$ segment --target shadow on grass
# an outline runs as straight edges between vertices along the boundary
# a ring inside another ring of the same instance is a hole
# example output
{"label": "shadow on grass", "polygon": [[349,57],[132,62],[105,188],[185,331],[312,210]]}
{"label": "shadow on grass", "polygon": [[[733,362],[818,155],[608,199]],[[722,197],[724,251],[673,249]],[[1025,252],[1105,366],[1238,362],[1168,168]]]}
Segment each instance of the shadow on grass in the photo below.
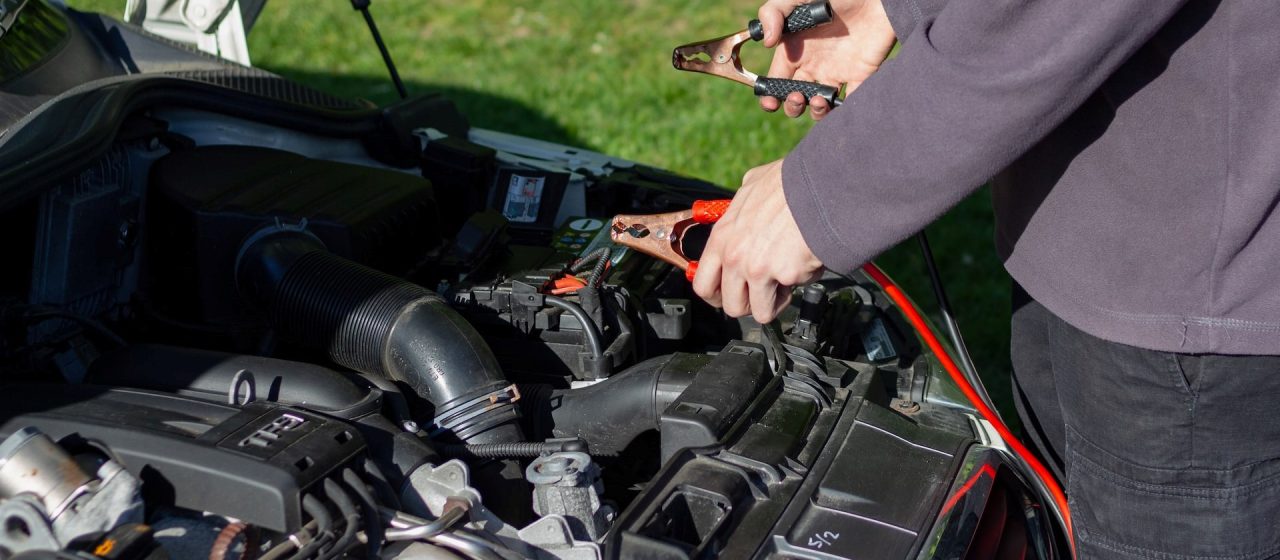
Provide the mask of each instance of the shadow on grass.
{"label": "shadow on grass", "polygon": [[[1010,281],[993,248],[994,230],[989,191],[984,187],[928,228],[931,243],[968,346],[991,395],[996,401],[1005,420],[1016,424],[1016,414],[1011,400],[1009,350]],[[409,80],[406,85],[411,94],[433,92],[442,93],[456,104],[472,125],[587,149],[596,149],[538,110],[503,96],[500,92],[487,92]],[[283,68],[268,69],[334,95],[352,99],[363,98],[382,105],[395,101],[397,96],[389,78],[379,75],[344,76]],[[936,310],[936,304],[915,239],[908,239],[876,260],[927,312]],[[942,324],[932,313],[936,325]]]}
{"label": "shadow on grass", "polygon": [[[564,127],[538,110],[504,96],[499,92],[488,92],[411,80],[406,80],[405,85],[410,95],[433,92],[442,94],[457,105],[461,113],[467,117],[471,125],[563,144],[585,149],[595,149],[576,137]],[[328,93],[350,99],[366,99],[382,106],[399,100],[389,76],[381,75],[339,75],[267,66],[266,69]]]}

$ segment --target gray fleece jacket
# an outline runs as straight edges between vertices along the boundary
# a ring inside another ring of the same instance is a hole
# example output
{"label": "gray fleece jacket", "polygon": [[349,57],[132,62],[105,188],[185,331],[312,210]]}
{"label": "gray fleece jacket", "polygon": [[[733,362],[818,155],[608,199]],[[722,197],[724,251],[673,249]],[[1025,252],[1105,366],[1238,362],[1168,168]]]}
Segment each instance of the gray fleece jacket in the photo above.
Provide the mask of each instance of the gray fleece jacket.
{"label": "gray fleece jacket", "polygon": [[882,0],[903,48],[810,133],[783,162],[784,193],[807,242],[828,267],[850,270],[917,231],[990,179],[997,217],[997,246],[1010,273],[1032,296],[1072,325],[1104,339],[1152,349],[1193,353],[1280,354],[1280,82],[1280,1],[1260,0]]}

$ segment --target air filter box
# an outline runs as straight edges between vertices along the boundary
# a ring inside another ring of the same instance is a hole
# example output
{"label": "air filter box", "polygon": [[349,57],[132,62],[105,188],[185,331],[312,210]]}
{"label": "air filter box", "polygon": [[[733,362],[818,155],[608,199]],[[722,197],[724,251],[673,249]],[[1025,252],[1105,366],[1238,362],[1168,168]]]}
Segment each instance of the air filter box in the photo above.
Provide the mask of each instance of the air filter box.
{"label": "air filter box", "polygon": [[[312,158],[274,149],[240,146],[205,146],[173,153],[159,160],[151,170],[146,229],[150,270],[148,292],[171,315],[203,322],[220,323],[234,321],[241,312],[234,280],[235,263],[241,246],[254,232],[277,223],[293,227],[303,224],[334,253],[391,274],[403,274],[441,241],[438,212],[431,183],[418,175]],[[200,298],[198,307],[190,304],[193,288]]]}

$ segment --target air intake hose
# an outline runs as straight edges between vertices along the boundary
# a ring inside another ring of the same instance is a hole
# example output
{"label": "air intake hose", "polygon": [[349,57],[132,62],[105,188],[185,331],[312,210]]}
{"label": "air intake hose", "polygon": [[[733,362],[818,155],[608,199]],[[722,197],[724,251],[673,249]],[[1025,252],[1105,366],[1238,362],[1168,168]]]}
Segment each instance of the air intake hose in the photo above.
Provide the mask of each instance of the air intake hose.
{"label": "air intake hose", "polygon": [[702,355],[673,354],[649,359],[603,381],[578,389],[553,389],[547,385],[521,385],[523,414],[532,436],[540,438],[562,438],[575,437],[586,441],[591,454],[612,456],[622,453],[637,437],[646,432],[658,430],[662,413],[691,383],[698,370],[708,359]]}
{"label": "air intake hose", "polygon": [[323,349],[336,364],[403,383],[436,408],[432,430],[449,433],[468,443],[523,441],[514,404],[519,392],[504,377],[491,350],[471,325],[435,293],[407,281],[374,270],[329,252],[319,240],[304,230],[273,226],[249,238],[240,251],[235,272],[238,289],[248,300],[266,312],[272,325],[286,338]]}

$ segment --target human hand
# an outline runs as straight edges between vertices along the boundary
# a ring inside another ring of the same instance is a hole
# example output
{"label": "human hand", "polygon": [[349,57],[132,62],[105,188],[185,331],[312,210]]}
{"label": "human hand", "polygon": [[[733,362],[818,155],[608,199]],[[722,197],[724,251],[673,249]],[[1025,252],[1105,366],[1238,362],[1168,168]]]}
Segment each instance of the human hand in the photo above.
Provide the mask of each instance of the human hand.
{"label": "human hand", "polygon": [[[786,16],[801,2],[797,0],[769,0],[759,9],[758,17],[764,29],[763,46],[776,49],[767,76],[818,82],[829,85],[846,85],[846,93],[852,91],[879,68],[892,47],[896,38],[880,0],[830,0],[833,16],[832,22],[801,32],[782,36],[781,29]],[[774,112],[781,106],[789,117],[798,117],[805,112],[804,94],[794,92],[783,102],[771,97],[760,97],[760,104],[764,110]],[[826,116],[831,108],[823,97],[814,97],[809,100],[810,116],[817,121]]]}
{"label": "human hand", "polygon": [[701,255],[693,284],[694,291],[702,298],[734,317],[750,315],[763,324],[773,320],[790,303],[791,287],[816,280],[821,276],[822,264],[807,246],[787,204],[782,188],[782,159],[748,171],[724,216],[717,222]]}

